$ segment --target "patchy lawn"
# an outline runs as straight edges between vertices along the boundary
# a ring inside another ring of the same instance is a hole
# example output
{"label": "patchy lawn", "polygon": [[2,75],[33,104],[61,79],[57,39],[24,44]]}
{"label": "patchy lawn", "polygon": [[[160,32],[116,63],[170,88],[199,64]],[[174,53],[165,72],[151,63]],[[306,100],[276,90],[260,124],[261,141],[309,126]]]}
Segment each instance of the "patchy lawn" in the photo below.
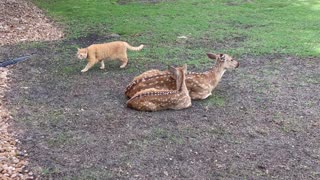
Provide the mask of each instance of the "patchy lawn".
{"label": "patchy lawn", "polygon": [[[17,65],[12,70],[12,90],[7,95],[11,105],[10,109],[14,112],[17,127],[24,130],[19,139],[30,154],[30,160],[33,170],[44,177],[84,179],[127,178],[139,179],[162,178],[189,178],[194,179],[217,178],[280,178],[315,179],[319,178],[320,136],[319,128],[320,76],[319,59],[284,56],[239,57],[241,64],[239,69],[225,74],[222,81],[209,99],[202,101],[194,101],[192,108],[180,111],[138,112],[125,107],[126,98],[123,93],[125,87],[135,74],[119,69],[117,62],[109,62],[106,70],[101,70],[97,67],[82,75],[80,71],[85,62],[79,62],[67,48],[69,41],[61,44],[47,44],[42,47],[33,48],[26,50],[37,54],[30,60]],[[10,55],[19,55],[22,51],[18,48],[9,50]],[[129,66],[134,67],[138,59],[131,58]],[[151,66],[163,68],[161,64]]]}
{"label": "patchy lawn", "polygon": [[[315,32],[316,20],[302,26],[307,10],[310,11],[310,19],[320,19],[310,10],[318,5],[315,0],[305,5],[301,2],[296,4],[255,1],[240,1],[210,1],[183,3],[185,1],[153,1],[149,3],[132,1],[128,4],[114,1],[97,6],[80,1],[77,6],[69,3],[59,7],[60,2],[36,1],[42,7],[48,9],[48,13],[68,24],[91,21],[89,22],[97,25],[97,30],[93,31],[85,25],[71,26],[69,37],[63,41],[5,46],[0,47],[0,59],[7,59],[33,53],[33,57],[29,60],[11,67],[11,91],[5,95],[9,102],[8,108],[16,120],[14,128],[19,132],[19,138],[23,146],[29,153],[30,166],[35,173],[43,178],[64,179],[268,179],[320,179],[320,110],[320,70],[316,39],[309,42]],[[189,70],[200,71],[208,68],[214,64],[204,54],[209,51],[235,54],[240,62],[240,67],[234,71],[227,72],[211,97],[202,101],[194,101],[191,108],[179,111],[139,112],[126,108],[125,103],[124,89],[134,76],[150,68],[165,69],[167,64],[189,64]],[[86,63],[75,58],[76,47],[119,39],[128,41],[135,46],[141,43],[148,44],[141,52],[129,52],[129,63],[127,69],[119,69],[119,62],[106,62],[106,70],[101,70],[96,66],[84,74],[79,73]],[[106,5],[116,8],[115,13],[121,10],[127,10],[123,16],[113,16],[110,9],[104,10],[105,14],[99,14]],[[84,15],[88,11],[81,11],[84,5],[98,9],[93,19]],[[133,20],[144,13],[146,26],[141,26],[135,21],[120,21],[131,16]],[[103,23],[110,24],[110,29],[103,29],[97,17],[103,18],[108,15],[111,17]],[[302,31],[288,33],[294,19]],[[257,12],[248,19],[238,13],[248,13]],[[119,32],[126,27],[130,30],[139,25],[134,32]],[[233,28],[229,31],[229,27],[236,27],[233,21],[240,21],[241,28]],[[274,19],[282,12],[288,14],[279,20]],[[176,38],[180,35],[186,35],[188,39],[180,41]],[[274,16],[268,16],[260,9],[271,11]],[[295,9],[301,16],[289,16]],[[273,41],[265,41],[270,34],[265,32],[272,33]],[[270,30],[269,25],[286,31]],[[300,39],[294,37],[304,35],[303,31],[310,33]],[[176,31],[170,34],[170,27],[175,27]],[[109,35],[113,33],[120,34],[120,37]],[[173,13],[177,19],[171,17],[169,13]],[[178,20],[189,26],[178,24]],[[185,34],[192,30],[192,35]],[[251,30],[243,30],[246,26]],[[140,10],[147,8],[146,12]],[[179,30],[186,32],[180,34]]]}

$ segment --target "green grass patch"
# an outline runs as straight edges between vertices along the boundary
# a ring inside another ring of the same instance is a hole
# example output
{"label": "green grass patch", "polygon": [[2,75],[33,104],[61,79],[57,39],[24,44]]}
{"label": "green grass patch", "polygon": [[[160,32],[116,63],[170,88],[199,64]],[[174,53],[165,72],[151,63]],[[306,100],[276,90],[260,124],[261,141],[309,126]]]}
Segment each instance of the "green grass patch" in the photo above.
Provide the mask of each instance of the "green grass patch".
{"label": "green grass patch", "polygon": [[222,96],[218,95],[214,93],[212,94],[214,95],[212,95],[202,102],[208,106],[215,106],[222,107],[224,106],[226,102],[225,103],[225,98]]}
{"label": "green grass patch", "polygon": [[[185,0],[167,1],[156,3],[144,3],[140,1],[131,1],[125,4],[119,3],[115,0],[106,1],[100,0],[89,1],[85,0],[71,1],[73,0],[59,1],[33,0],[37,5],[45,10],[56,20],[65,24],[69,38],[81,37],[91,33],[102,34],[116,33],[121,35],[121,39],[134,43],[145,43],[150,50],[144,55],[148,57],[154,57],[162,60],[172,58],[180,59],[181,52],[187,49],[194,50],[200,48],[195,54],[203,53],[203,51],[218,51],[241,55],[246,54],[260,55],[273,53],[303,56],[315,56],[320,54],[320,38],[318,31],[320,24],[320,2],[313,0],[297,1],[293,0],[281,1],[271,0],[267,1],[261,0],[246,1],[240,0],[235,1],[225,0],[204,0],[200,2],[196,0],[183,1]],[[179,36],[187,36],[187,46],[178,40]]]}
{"label": "green grass patch", "polygon": [[72,135],[68,133],[63,132],[63,133],[58,134],[55,136],[49,139],[48,138],[48,142],[47,140],[49,146],[52,147],[56,146],[59,147],[63,146],[63,145],[72,141]]}

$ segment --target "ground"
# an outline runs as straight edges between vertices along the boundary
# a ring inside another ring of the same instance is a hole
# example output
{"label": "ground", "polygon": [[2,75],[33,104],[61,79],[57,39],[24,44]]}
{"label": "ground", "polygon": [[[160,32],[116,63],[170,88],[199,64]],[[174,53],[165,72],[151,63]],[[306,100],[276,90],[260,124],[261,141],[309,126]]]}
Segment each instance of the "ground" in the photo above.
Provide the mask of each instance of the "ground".
{"label": "ground", "polygon": [[0,3],[0,14],[1,18],[0,25],[0,45],[6,45],[25,41],[29,41],[58,40],[62,38],[63,34],[61,30],[57,26],[53,25],[53,22],[48,19],[41,10],[28,1],[22,0],[2,0]]}
{"label": "ground", "polygon": [[[266,55],[242,54],[236,57],[240,64],[238,69],[226,72],[212,96],[206,100],[193,102],[192,107],[180,111],[141,112],[126,108],[127,99],[124,95],[125,86],[137,75],[147,69],[155,68],[166,69],[164,61],[146,61],[159,55],[143,58],[139,54],[152,51],[152,45],[147,46],[140,52],[130,52],[128,68],[119,69],[120,62],[107,62],[105,70],[100,70],[98,65],[85,73],[80,72],[87,62],[76,59],[75,52],[78,46],[84,47],[93,43],[112,41],[122,39],[119,35],[102,35],[93,33],[85,36],[53,42],[0,46],[0,60],[9,59],[29,54],[34,54],[30,59],[10,67],[10,90],[5,93],[6,107],[14,117],[14,123],[11,127],[21,142],[20,147],[27,150],[29,159],[29,168],[41,179],[257,179],[320,179],[320,173],[320,119],[319,58],[313,56],[305,57],[272,53]],[[222,47],[238,48],[246,38],[240,35],[221,42],[204,38],[177,41],[174,45],[185,50],[186,56],[177,56],[180,64],[188,62],[188,70],[198,72],[207,69],[215,63],[207,61],[193,64],[195,57],[189,57],[194,47],[218,49]],[[162,58],[169,59],[175,56],[175,52],[169,52]]]}
{"label": "ground", "polygon": [[[31,168],[43,177],[50,177],[57,179],[64,177],[79,179],[98,178],[126,178],[139,179],[162,178],[166,179],[185,178],[193,179],[218,178],[242,178],[265,179],[274,178],[297,179],[319,179],[319,146],[319,105],[320,99],[318,58],[300,58],[285,56],[251,57],[239,57],[240,68],[231,72],[227,72],[211,97],[204,101],[194,101],[191,108],[179,111],[164,111],[151,113],[134,111],[125,107],[124,89],[136,73],[127,73],[125,69],[118,69],[118,62],[109,62],[105,70],[100,70],[97,66],[83,75],[80,71],[85,62],[80,62],[74,57],[66,55],[64,60],[55,58],[70,41],[59,43],[47,43],[41,47],[22,49],[13,46],[7,48],[2,57],[32,53],[37,54],[31,59],[12,67],[12,87],[7,96],[10,102],[10,108],[16,115],[16,127],[23,130],[19,137],[23,145],[29,152]],[[87,43],[98,39],[113,40],[107,37],[89,36],[91,37],[73,41]],[[131,58],[129,66],[133,66],[139,60]],[[159,69],[164,67],[160,64],[156,64]]]}

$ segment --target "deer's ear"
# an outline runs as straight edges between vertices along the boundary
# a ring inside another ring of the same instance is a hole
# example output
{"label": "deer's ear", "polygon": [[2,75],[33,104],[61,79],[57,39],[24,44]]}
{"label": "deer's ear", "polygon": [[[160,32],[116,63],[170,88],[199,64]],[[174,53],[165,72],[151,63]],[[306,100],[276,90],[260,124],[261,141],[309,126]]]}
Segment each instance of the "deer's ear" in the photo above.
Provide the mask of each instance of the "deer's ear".
{"label": "deer's ear", "polygon": [[207,55],[210,59],[214,59],[216,60],[220,57],[218,55],[211,53],[207,53]]}
{"label": "deer's ear", "polygon": [[168,65],[170,66],[168,66],[169,72],[173,74],[173,77],[177,76],[177,69],[172,66]]}
{"label": "deer's ear", "polygon": [[183,69],[186,73],[187,69],[187,64],[184,64],[183,67]]}
{"label": "deer's ear", "polygon": [[168,69],[171,73],[175,73],[176,69],[172,66],[168,65]]}
{"label": "deer's ear", "polygon": [[226,57],[225,58],[225,54],[220,54],[219,56],[221,60],[221,61],[225,61]]}

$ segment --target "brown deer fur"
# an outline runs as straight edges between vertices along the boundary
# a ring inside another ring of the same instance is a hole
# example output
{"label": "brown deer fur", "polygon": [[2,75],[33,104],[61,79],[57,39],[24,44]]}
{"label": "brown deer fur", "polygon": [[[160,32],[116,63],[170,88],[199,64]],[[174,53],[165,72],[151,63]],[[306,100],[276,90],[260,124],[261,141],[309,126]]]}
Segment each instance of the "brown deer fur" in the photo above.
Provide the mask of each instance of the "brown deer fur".
{"label": "brown deer fur", "polygon": [[81,72],[85,72],[87,71],[98,62],[101,62],[101,65],[100,69],[104,69],[105,68],[104,61],[106,59],[114,60],[119,59],[122,63],[121,67],[119,68],[123,68],[127,65],[128,61],[127,54],[127,49],[135,51],[137,51],[141,50],[144,46],[145,45],[141,45],[138,47],[134,47],[130,46],[127,42],[120,41],[117,41],[108,43],[100,44],[95,44],[88,46],[90,47],[80,49],[78,48],[77,56],[79,59],[83,59],[87,58],[88,63],[85,67]]}
{"label": "brown deer fur", "polygon": [[[239,62],[235,61],[232,57],[226,54],[216,54],[208,53],[208,58],[216,60],[216,64],[209,70],[203,73],[197,73],[191,72],[187,73],[186,78],[186,84],[190,94],[191,98],[195,100],[201,99],[205,99],[210,96],[213,89],[217,86],[223,75],[226,69],[236,68],[239,66]],[[133,96],[138,92],[147,88],[166,89],[174,89],[176,88],[172,74],[168,71],[151,70],[144,73],[137,77],[127,86],[125,94],[129,98]]]}
{"label": "brown deer fur", "polygon": [[155,111],[167,109],[183,109],[191,106],[191,99],[185,83],[185,77],[187,70],[187,65],[182,66],[184,67],[180,67],[174,68],[170,67],[169,70],[173,75],[174,80],[175,78],[176,87],[178,87],[173,90],[162,90],[153,88],[145,89],[135,94],[131,99],[127,101],[127,106],[134,109],[144,111]]}

